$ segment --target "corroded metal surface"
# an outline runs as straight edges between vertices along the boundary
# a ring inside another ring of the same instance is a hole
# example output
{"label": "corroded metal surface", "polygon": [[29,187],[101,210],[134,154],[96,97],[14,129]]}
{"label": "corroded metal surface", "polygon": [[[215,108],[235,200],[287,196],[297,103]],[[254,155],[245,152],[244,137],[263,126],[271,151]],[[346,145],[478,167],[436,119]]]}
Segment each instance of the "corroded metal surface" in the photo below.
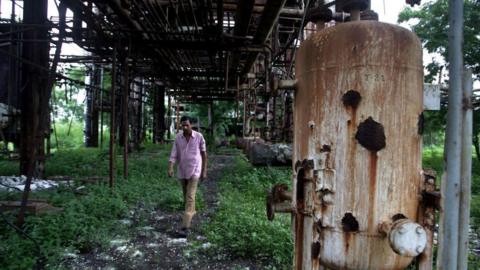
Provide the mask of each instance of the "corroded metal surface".
{"label": "corroded metal surface", "polygon": [[417,221],[418,200],[423,184],[421,173],[421,136],[418,132],[418,119],[422,112],[423,94],[423,74],[421,45],[415,35],[403,28],[378,22],[364,21],[347,23],[324,29],[304,42],[297,55],[296,74],[298,81],[294,107],[295,138],[293,162],[296,162],[294,179],[293,201],[296,209],[295,220],[295,269],[318,269],[323,266],[332,269],[404,269],[413,259],[397,255],[390,247],[387,238],[378,231],[378,225],[399,217]]}

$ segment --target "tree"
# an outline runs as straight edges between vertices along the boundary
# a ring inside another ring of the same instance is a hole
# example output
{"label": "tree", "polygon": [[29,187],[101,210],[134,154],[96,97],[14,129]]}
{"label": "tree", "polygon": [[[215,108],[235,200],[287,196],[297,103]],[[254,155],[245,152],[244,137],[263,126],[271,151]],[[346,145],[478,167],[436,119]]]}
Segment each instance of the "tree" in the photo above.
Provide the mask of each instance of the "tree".
{"label": "tree", "polygon": [[[432,62],[426,66],[428,73],[425,78],[426,82],[431,82],[442,70],[448,68],[448,0],[429,1],[418,10],[414,10],[408,7],[403,10],[399,15],[398,23],[407,22],[420,39],[424,48],[430,53],[439,53],[443,58],[443,63],[437,62]],[[471,68],[474,75],[477,79],[480,79],[480,1],[476,0],[464,0],[464,42],[463,47],[464,65]],[[473,137],[473,142],[477,156],[480,162],[480,134],[480,108],[476,108],[474,112]],[[438,124],[445,123],[445,109],[435,114],[430,114],[428,120],[434,120]]]}
{"label": "tree", "polygon": [[[425,4],[418,10],[414,10],[409,7],[405,8],[399,15],[398,23],[408,22],[412,29],[419,37],[424,48],[430,53],[439,53],[444,59],[445,64],[434,62],[428,65],[427,69],[431,73],[427,74],[427,79],[438,74],[441,69],[448,66],[448,0],[438,0],[436,1],[431,1]],[[465,66],[472,68],[474,75],[480,80],[480,1],[468,0],[464,0],[464,44],[463,48],[464,54],[464,62]]]}
{"label": "tree", "polygon": [[[84,85],[78,84],[74,82],[67,82],[61,86],[63,87],[55,87],[53,97],[53,105],[54,117],[59,120],[66,123],[74,120],[79,122],[83,120],[84,114],[84,101],[82,97],[84,94]],[[85,68],[81,67],[82,68],[77,67],[67,71],[66,73],[67,77],[71,78],[78,81],[85,81]]]}

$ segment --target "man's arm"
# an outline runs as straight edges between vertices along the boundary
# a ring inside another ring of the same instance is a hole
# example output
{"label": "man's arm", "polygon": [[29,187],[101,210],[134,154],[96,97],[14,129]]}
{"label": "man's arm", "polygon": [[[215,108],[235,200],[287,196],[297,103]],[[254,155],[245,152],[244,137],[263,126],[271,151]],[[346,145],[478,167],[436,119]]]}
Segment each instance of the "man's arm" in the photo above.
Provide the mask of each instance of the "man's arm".
{"label": "man's arm", "polygon": [[173,177],[174,171],[173,167],[174,167],[175,162],[177,158],[177,154],[176,141],[175,141],[172,148],[169,160],[168,169],[168,175],[169,177]]}
{"label": "man's arm", "polygon": [[201,177],[203,180],[207,178],[207,152],[205,151],[201,151],[202,164]]}

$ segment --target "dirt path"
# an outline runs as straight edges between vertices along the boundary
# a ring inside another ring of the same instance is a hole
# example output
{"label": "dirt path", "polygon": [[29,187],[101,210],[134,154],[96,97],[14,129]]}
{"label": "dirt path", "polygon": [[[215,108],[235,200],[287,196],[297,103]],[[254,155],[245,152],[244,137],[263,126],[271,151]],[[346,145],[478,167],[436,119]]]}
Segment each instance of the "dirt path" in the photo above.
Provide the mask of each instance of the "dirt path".
{"label": "dirt path", "polygon": [[82,255],[71,254],[64,265],[69,269],[182,269],[247,269],[251,270],[262,269],[259,263],[246,260],[230,259],[227,254],[215,254],[209,249],[211,245],[201,233],[199,229],[202,223],[207,222],[215,210],[217,203],[217,193],[218,183],[221,179],[223,170],[233,166],[234,157],[229,155],[210,155],[209,164],[208,179],[202,182],[200,187],[205,205],[203,211],[198,211],[193,220],[193,229],[187,239],[174,237],[174,230],[181,224],[182,211],[174,212],[159,210],[149,212],[142,210],[141,206],[131,212],[131,218],[119,221],[129,227],[130,234],[128,239],[124,238],[113,239],[110,243],[110,248],[106,250],[96,250],[90,254]]}

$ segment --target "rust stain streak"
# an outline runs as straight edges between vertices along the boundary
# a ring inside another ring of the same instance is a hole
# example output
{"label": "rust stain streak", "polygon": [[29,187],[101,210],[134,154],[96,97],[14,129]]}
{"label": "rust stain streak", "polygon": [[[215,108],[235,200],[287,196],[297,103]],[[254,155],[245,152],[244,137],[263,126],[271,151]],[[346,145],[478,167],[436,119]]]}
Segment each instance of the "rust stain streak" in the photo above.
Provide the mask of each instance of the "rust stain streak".
{"label": "rust stain streak", "polygon": [[375,226],[374,222],[375,216],[376,206],[376,202],[377,170],[377,164],[378,158],[376,154],[376,152],[370,152],[369,163],[369,198],[370,202],[369,204],[368,223],[368,227],[369,231],[374,232]]}
{"label": "rust stain streak", "polygon": [[304,221],[303,214],[299,212],[297,212],[295,219],[295,254],[296,252],[295,257],[296,261],[295,266],[296,269],[299,270],[303,269],[303,249],[304,227]]}
{"label": "rust stain streak", "polygon": [[345,252],[347,255],[349,250],[350,244],[351,233],[349,232],[344,232]]}

